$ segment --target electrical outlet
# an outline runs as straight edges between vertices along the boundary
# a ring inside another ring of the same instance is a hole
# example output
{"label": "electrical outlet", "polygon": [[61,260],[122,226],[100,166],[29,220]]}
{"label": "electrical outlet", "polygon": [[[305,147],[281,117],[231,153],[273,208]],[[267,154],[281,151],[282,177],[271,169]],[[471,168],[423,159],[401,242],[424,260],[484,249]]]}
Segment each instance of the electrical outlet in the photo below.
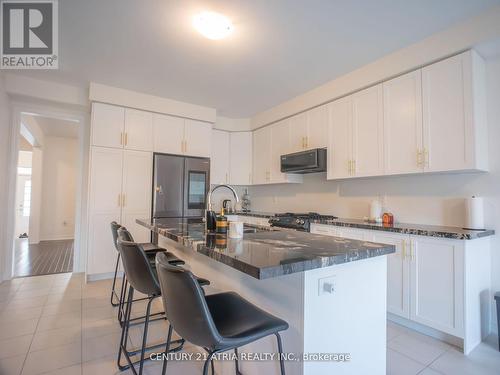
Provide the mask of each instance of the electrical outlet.
{"label": "electrical outlet", "polygon": [[332,295],[335,293],[336,289],[336,276],[329,276],[331,277],[322,278],[318,280],[318,294],[319,296],[327,294]]}

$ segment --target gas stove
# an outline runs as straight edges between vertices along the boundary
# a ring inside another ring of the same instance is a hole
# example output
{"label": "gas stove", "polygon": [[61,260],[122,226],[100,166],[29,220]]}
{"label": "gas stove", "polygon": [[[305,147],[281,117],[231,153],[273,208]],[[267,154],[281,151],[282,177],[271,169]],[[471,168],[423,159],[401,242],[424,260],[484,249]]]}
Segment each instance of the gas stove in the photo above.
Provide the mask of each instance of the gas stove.
{"label": "gas stove", "polygon": [[331,215],[322,215],[312,212],[307,213],[287,213],[277,214],[269,220],[270,225],[275,227],[288,228],[304,231],[310,231],[310,223],[314,220],[333,220],[338,218]]}

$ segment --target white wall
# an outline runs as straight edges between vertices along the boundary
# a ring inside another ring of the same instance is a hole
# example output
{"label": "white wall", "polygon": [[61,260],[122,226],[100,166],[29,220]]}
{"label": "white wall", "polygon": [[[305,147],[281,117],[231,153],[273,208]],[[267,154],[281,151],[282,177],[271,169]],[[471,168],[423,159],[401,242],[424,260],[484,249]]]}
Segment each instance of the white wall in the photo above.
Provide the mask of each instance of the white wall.
{"label": "white wall", "polygon": [[[7,176],[8,164],[9,141],[10,137],[10,111],[9,102],[5,91],[3,74],[0,72],[0,176],[3,176],[0,180],[0,212],[4,213],[7,212],[7,202],[8,180],[5,176]],[[3,247],[6,242],[6,234],[5,230],[6,226],[6,215],[2,214],[0,217],[0,246]],[[0,281],[2,280],[5,272],[5,255],[3,251],[0,251]]]}
{"label": "white wall", "polygon": [[76,187],[78,155],[78,139],[46,136],[44,146],[42,176],[42,201],[40,217],[40,239],[44,240],[65,239],[74,237],[75,218]]}
{"label": "white wall", "polygon": [[[347,218],[362,218],[369,215],[369,203],[380,196],[385,197],[387,209],[394,213],[396,220],[400,222],[459,226],[465,225],[464,198],[473,194],[485,197],[486,225],[500,233],[500,105],[500,57],[487,61],[487,76],[489,151],[490,173],[404,176],[398,177],[380,177],[339,181],[326,181],[326,174],[305,175],[303,184],[257,186],[250,187],[250,192],[253,210],[277,212],[286,211],[315,211]],[[492,239],[492,289],[500,292],[500,240],[498,235]],[[495,330],[496,321],[492,321]],[[493,313],[493,320],[497,316]]]}

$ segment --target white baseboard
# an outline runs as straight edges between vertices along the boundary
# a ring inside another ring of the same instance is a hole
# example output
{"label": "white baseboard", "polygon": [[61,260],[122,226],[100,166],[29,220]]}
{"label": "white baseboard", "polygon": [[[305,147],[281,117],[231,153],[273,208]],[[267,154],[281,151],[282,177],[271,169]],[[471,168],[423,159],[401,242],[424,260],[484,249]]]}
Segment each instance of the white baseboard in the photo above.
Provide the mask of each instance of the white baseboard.
{"label": "white baseboard", "polygon": [[[98,281],[101,280],[112,279],[114,276],[114,272],[109,272],[111,273],[92,274],[89,275],[88,273],[86,276],[86,282]],[[118,271],[117,277],[122,277],[123,273],[122,271]]]}
{"label": "white baseboard", "polygon": [[74,235],[56,235],[58,236],[45,237],[40,239],[40,243],[42,241],[46,241],[63,240],[74,240]]}
{"label": "white baseboard", "polygon": [[464,345],[464,339],[454,336],[448,334],[407,319],[398,316],[387,312],[387,319],[393,322],[428,336],[430,336],[439,340],[460,348],[463,349]]}

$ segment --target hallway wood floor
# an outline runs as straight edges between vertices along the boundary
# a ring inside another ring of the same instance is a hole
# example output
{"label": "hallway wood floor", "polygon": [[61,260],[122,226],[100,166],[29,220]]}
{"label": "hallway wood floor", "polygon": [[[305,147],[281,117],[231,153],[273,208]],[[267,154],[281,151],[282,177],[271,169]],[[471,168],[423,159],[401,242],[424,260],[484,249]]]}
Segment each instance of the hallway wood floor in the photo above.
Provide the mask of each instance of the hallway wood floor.
{"label": "hallway wood floor", "polygon": [[14,277],[19,277],[41,275],[61,273],[73,272],[74,240],[60,240],[42,241],[38,244],[29,244],[27,239],[16,239],[15,246],[14,267]]}

